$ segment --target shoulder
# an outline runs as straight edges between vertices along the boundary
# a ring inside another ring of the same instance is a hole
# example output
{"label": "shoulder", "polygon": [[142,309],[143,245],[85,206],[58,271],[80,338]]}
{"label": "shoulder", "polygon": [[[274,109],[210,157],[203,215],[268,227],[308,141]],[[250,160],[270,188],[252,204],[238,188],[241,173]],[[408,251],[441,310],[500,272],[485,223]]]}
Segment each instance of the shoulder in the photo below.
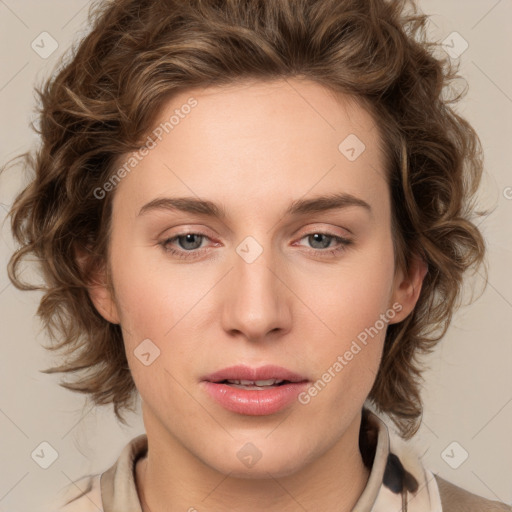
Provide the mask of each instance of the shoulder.
{"label": "shoulder", "polygon": [[60,491],[52,502],[52,510],[56,512],[96,512],[103,509],[100,484],[100,474],[89,475],[69,484]]}
{"label": "shoulder", "polygon": [[494,512],[505,511],[512,512],[512,507],[499,501],[489,500],[462,488],[442,478],[425,467],[418,452],[417,443],[404,441],[392,429],[389,433],[390,443],[390,454],[385,475],[384,486],[393,489],[393,483],[400,482],[411,483],[405,486],[411,491],[411,501],[418,510],[441,510],[445,512]]}
{"label": "shoulder", "polygon": [[512,507],[503,503],[486,499],[470,492],[447,481],[437,475],[435,475],[443,507],[443,512],[492,512],[505,511],[512,512]]}
{"label": "shoulder", "polygon": [[107,470],[97,474],[90,474],[70,483],[60,490],[51,503],[51,512],[100,512],[104,510],[115,511],[140,510],[134,472],[136,460],[147,452],[147,434],[141,434],[131,440],[125,445],[115,463]]}

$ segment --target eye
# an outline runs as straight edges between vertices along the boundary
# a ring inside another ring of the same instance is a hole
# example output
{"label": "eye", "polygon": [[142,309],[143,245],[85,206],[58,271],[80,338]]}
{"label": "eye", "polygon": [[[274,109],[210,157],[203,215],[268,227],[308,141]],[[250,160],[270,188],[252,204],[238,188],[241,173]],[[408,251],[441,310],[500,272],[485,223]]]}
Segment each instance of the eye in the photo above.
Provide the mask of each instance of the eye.
{"label": "eye", "polygon": [[[309,243],[313,245],[312,252],[321,256],[334,256],[346,250],[347,246],[351,245],[354,241],[337,235],[325,232],[315,232],[303,236],[300,240],[307,239]],[[333,241],[339,244],[333,248],[330,248]]]}
{"label": "eye", "polygon": [[[191,233],[183,233],[167,239],[159,243],[163,248],[164,251],[183,259],[190,258],[194,258],[200,256],[205,250],[198,251],[201,247],[202,239],[210,239],[206,235],[199,233]],[[177,249],[172,246],[173,242],[177,242],[182,249]]]}

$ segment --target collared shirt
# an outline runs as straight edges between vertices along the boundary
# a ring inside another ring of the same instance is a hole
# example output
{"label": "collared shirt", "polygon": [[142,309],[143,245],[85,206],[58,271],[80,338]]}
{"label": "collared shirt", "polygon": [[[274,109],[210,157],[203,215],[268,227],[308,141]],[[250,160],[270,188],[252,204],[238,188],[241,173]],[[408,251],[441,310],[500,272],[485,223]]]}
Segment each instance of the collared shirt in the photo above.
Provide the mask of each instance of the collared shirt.
{"label": "collared shirt", "polygon": [[[386,425],[377,415],[365,408],[363,412],[359,442],[362,457],[365,464],[370,470],[370,479],[351,512],[444,512],[441,500],[440,487],[443,491],[445,500],[448,496],[453,501],[468,503],[470,508],[457,508],[457,510],[512,510],[512,508],[502,504],[485,500],[439,478],[423,466],[419,457],[394,434],[390,437],[390,432]],[[115,464],[103,473],[86,476],[62,489],[52,505],[52,510],[59,512],[142,512],[135,481],[135,467],[137,460],[147,454],[148,443],[146,434],[141,434],[130,441],[124,448]],[[452,508],[445,505],[445,512],[451,512]]]}

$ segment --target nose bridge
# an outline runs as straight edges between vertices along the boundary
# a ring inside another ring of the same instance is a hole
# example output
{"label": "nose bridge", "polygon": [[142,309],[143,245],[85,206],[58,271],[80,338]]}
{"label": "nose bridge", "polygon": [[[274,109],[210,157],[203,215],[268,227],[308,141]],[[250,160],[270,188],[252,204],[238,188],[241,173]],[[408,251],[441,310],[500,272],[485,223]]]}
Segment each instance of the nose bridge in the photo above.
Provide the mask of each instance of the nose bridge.
{"label": "nose bridge", "polygon": [[280,279],[278,269],[282,267],[277,263],[275,255],[269,243],[264,246],[252,237],[248,237],[239,244],[233,259],[234,266],[228,286],[229,299],[225,301],[224,320],[226,330],[237,330],[245,334],[248,338],[257,339],[263,337],[269,332],[277,328],[285,328],[288,320],[285,301],[286,289]]}

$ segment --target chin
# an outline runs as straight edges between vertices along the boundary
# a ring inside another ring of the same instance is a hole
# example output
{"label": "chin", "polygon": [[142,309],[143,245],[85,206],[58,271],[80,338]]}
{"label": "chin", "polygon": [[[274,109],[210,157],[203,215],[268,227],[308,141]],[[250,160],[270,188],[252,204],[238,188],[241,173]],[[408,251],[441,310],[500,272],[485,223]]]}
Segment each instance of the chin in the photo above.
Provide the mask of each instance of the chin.
{"label": "chin", "polygon": [[225,454],[218,454],[222,459],[217,458],[213,461],[204,460],[204,462],[217,471],[235,478],[248,479],[267,479],[271,477],[279,478],[294,474],[303,467],[305,463],[305,459],[303,455],[296,454],[297,458],[290,458],[290,453],[273,453],[272,456],[265,457],[265,452],[259,451],[254,445],[247,443],[235,454],[235,459],[231,458],[227,459]]}

